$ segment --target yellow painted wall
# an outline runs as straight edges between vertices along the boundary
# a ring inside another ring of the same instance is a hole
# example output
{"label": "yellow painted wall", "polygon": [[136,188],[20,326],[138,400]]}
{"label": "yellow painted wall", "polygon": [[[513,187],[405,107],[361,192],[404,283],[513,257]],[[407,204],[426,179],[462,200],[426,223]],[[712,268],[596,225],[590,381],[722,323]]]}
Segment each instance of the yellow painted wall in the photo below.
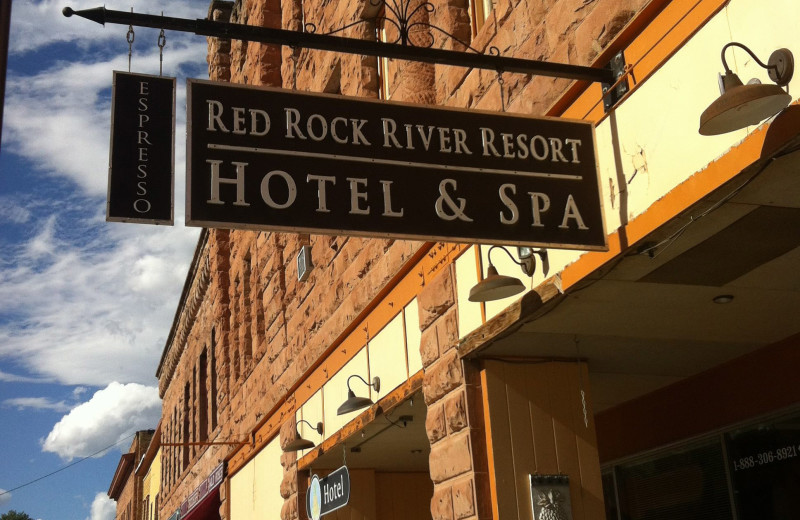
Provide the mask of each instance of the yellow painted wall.
{"label": "yellow painted wall", "polygon": [[[724,71],[719,54],[726,43],[737,41],[749,46],[764,63],[775,49],[786,47],[793,51],[796,61],[800,56],[797,35],[800,30],[800,3],[796,0],[732,0],[693,36],[668,60],[596,126],[596,135],[599,177],[607,233],[613,233],[626,223],[647,211],[652,204],[742,141],[755,127],[716,136],[701,136],[698,132],[700,115],[719,95],[717,75]],[[547,278],[560,272],[584,253],[577,251],[549,249],[549,271],[544,272],[540,263],[532,281],[504,253],[497,251],[491,255],[498,272],[519,277],[527,287],[535,287]],[[456,263],[459,310],[459,333],[461,338],[483,323],[475,318],[481,304],[466,301],[469,290],[476,282],[475,268],[469,269],[470,256],[467,252]],[[769,84],[767,71],[758,66],[743,50],[732,48],[725,53],[728,65],[745,83],[753,77]],[[486,304],[486,319],[490,319],[520,297],[513,297]],[[797,100],[800,89],[800,74],[795,73],[788,92]],[[483,276],[488,265],[486,258],[487,246],[482,246]],[[516,255],[516,248],[511,246],[510,251]],[[687,10],[694,4],[687,1]]]}
{"label": "yellow painted wall", "polygon": [[[459,317],[458,321],[459,333],[459,337],[463,337],[469,332],[479,327],[482,323],[481,304],[469,302],[468,298],[470,290],[479,281],[475,248],[480,246],[473,246],[456,259],[455,265],[456,281],[456,292],[457,296]],[[483,269],[483,274],[485,277],[485,269]]]}
{"label": "yellow painted wall", "polygon": [[153,520],[156,510],[155,503],[160,491],[161,463],[161,449],[159,448],[152,462],[148,471],[143,479],[142,496],[146,499],[149,497],[150,510],[145,512],[145,520]]}
{"label": "yellow painted wall", "polygon": [[281,450],[277,436],[250,462],[230,479],[230,502],[231,520],[279,520],[283,499],[280,495],[280,486],[283,475],[283,470],[280,462]]}
{"label": "yellow painted wall", "polygon": [[[360,411],[348,413],[341,416],[337,415],[337,409],[347,398],[347,380],[349,376],[356,374],[369,382],[371,377],[369,372],[367,351],[365,347],[323,386],[324,425],[326,439],[358,415]],[[374,398],[369,388],[355,378],[351,381],[351,388],[357,396]]]}
{"label": "yellow painted wall", "polygon": [[[375,376],[381,377],[380,392],[376,391],[355,378],[351,382],[351,387],[356,396],[367,397],[376,401],[407,381],[409,377],[422,370],[418,306],[415,298],[399,312],[384,328],[377,332],[353,358],[324,384],[321,390],[317,392],[296,411],[296,418],[298,422],[302,419],[309,421],[313,425],[323,421],[323,435],[319,435],[313,428],[303,424],[298,425],[299,434],[304,438],[318,444],[332,435],[364,410],[360,410],[340,416],[337,413],[337,409],[347,398],[347,379],[352,375],[359,375],[370,384]],[[307,450],[301,450],[298,454],[301,458]]]}
{"label": "yellow painted wall", "polygon": [[[326,438],[324,428],[323,434],[319,434],[314,427],[320,422],[324,423],[323,418],[323,393],[321,388],[297,411],[296,416],[297,429],[300,436],[305,439],[314,442],[315,445],[320,443]],[[299,450],[297,453],[298,458],[303,456],[308,450]],[[299,421],[304,420],[314,426],[310,426]]]}
{"label": "yellow painted wall", "polygon": [[369,354],[370,377],[379,376],[381,381],[381,394],[385,395],[390,390],[398,386],[407,380],[408,376],[407,357],[405,346],[405,333],[402,313],[397,316],[374,337],[370,341],[368,346]]}
{"label": "yellow painted wall", "polygon": [[405,337],[406,343],[408,370],[409,377],[422,369],[422,364],[420,347],[421,334],[419,324],[418,303],[415,297],[404,309]]}

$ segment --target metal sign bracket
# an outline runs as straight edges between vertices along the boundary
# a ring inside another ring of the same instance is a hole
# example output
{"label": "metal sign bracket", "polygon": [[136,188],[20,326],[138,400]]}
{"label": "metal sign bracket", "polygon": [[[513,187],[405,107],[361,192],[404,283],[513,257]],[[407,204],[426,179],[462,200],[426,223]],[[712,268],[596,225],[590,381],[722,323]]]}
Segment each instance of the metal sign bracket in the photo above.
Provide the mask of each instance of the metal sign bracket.
{"label": "metal sign bracket", "polygon": [[100,7],[76,11],[66,6],[62,12],[67,17],[74,15],[103,24],[110,23],[194,33],[203,36],[280,45],[345,53],[398,59],[454,66],[573,79],[583,81],[612,84],[618,79],[611,69],[557,63],[500,56],[496,50],[489,54],[457,51],[410,45],[404,40],[402,44],[366,40],[302,31],[294,31],[201,19],[188,19],[111,10]]}

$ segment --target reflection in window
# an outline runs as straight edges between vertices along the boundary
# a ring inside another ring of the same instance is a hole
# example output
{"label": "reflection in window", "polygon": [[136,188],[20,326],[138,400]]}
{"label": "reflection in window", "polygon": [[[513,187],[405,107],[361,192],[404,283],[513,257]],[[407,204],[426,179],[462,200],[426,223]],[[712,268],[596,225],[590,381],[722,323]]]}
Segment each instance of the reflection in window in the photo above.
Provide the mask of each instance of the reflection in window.
{"label": "reflection in window", "polygon": [[728,520],[732,519],[721,444],[718,438],[709,442],[668,451],[645,459],[618,466],[616,470],[617,492],[619,499],[619,518],[634,520],[670,520],[679,519]]}
{"label": "reflection in window", "polygon": [[[377,64],[378,74],[378,93],[379,99],[389,100],[391,96],[389,85],[389,59],[379,55]],[[376,36],[378,41],[386,43],[388,42],[386,14],[384,9],[378,16],[376,26]]]}
{"label": "reflection in window", "polygon": [[470,0],[469,5],[469,9],[472,31],[473,38],[483,26],[493,8],[492,0]]}
{"label": "reflection in window", "polygon": [[795,520],[800,518],[800,415],[796,414],[729,430],[702,441],[688,441],[680,446],[667,448],[604,469],[602,478],[607,520],[716,520]]}
{"label": "reflection in window", "polygon": [[724,435],[739,520],[779,520],[800,518],[800,416],[775,422],[766,422],[753,427],[732,431]]}

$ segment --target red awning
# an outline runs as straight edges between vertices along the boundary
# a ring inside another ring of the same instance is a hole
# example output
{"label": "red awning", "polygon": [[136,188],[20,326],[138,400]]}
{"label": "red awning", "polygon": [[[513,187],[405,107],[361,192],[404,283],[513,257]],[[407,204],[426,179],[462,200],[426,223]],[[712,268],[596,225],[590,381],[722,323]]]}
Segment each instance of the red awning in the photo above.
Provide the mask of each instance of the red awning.
{"label": "red awning", "polygon": [[180,510],[180,516],[181,520],[220,520],[219,510],[220,504],[219,489],[224,477],[224,463],[220,463],[211,473],[189,496],[181,505]]}
{"label": "red awning", "polygon": [[205,497],[193,508],[181,517],[181,520],[219,520],[220,516],[219,511],[221,503],[219,493],[219,488],[217,487]]}

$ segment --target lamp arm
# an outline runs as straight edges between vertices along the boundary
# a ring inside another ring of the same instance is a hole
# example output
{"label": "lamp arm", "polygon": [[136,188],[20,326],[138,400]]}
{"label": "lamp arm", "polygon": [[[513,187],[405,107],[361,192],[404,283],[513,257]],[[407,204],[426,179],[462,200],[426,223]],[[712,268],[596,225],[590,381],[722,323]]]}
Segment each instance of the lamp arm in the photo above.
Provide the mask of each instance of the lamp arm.
{"label": "lamp arm", "polygon": [[490,247],[489,251],[487,253],[487,258],[490,265],[493,265],[491,258],[491,253],[494,249],[498,248],[504,251],[515,264],[522,266],[524,264],[521,262],[516,260],[513,256],[506,248],[502,246],[495,245]]}
{"label": "lamp arm", "polygon": [[493,265],[490,255],[493,249],[498,248],[504,251],[514,263],[522,267],[525,274],[529,276],[532,276],[536,266],[535,261],[532,255],[539,255],[541,262],[546,262],[546,250],[543,249],[535,250],[531,248],[531,262],[527,263],[523,261],[517,261],[509,251],[503,246],[493,245],[495,246],[491,246],[487,254],[489,265]]}
{"label": "lamp arm", "polygon": [[308,425],[310,427],[316,429],[316,426],[312,425],[309,421],[302,419],[296,422],[298,423],[295,424],[299,425],[300,423],[304,423]]}
{"label": "lamp arm", "polygon": [[723,46],[721,53],[721,59],[726,73],[730,73],[731,71],[727,64],[725,57],[725,52],[729,47],[734,46],[741,48],[745,51],[763,68],[768,70],[773,68],[776,72],[778,68],[776,65],[769,65],[764,63],[746,46],[738,42],[731,42]]}
{"label": "lamp arm", "polygon": [[[296,422],[296,429],[297,431],[297,427],[300,423],[304,423],[316,431],[321,435],[322,433],[322,423],[318,423],[317,425],[314,425],[308,421],[303,419],[302,419]],[[299,432],[298,435],[299,437]]]}
{"label": "lamp arm", "polygon": [[350,389],[350,380],[355,377],[356,378],[360,379],[363,383],[369,387],[373,386],[364,379],[364,378],[357,374],[352,374],[354,375],[349,376],[347,380],[347,386],[349,391]]}

